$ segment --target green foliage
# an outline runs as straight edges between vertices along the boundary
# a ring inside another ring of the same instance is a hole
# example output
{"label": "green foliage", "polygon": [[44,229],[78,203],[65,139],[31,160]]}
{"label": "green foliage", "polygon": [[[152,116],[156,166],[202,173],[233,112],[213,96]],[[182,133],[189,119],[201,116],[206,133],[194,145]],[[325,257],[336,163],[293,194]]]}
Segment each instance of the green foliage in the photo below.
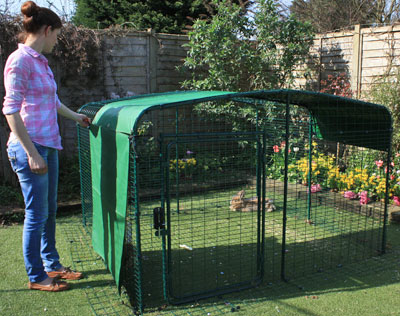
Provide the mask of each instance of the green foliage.
{"label": "green foliage", "polygon": [[17,187],[13,187],[9,185],[3,184],[5,185],[0,185],[0,206],[14,206],[23,207],[24,203],[24,201],[19,186]]}
{"label": "green foliage", "polygon": [[255,1],[256,9],[253,17],[246,15],[242,7],[225,0],[214,0],[213,2],[216,7],[216,14],[211,21],[197,20],[193,27],[193,31],[189,33],[188,54],[184,64],[184,69],[190,71],[192,78],[183,83],[184,88],[199,89],[211,89],[241,91],[286,87],[290,86],[294,78],[294,70],[297,64],[305,61],[312,43],[313,35],[310,24],[300,22],[290,15],[287,19],[281,19],[277,5],[274,0],[261,0]]}
{"label": "green foliage", "polygon": [[391,10],[394,14],[394,8],[389,11],[389,5],[378,5],[383,3],[382,0],[298,0],[294,0],[290,7],[290,12],[295,15],[302,21],[309,21],[317,32],[327,32],[350,27],[356,24],[368,24],[388,22],[391,18],[387,16]]}
{"label": "green foliage", "polygon": [[392,114],[393,124],[393,151],[399,152],[400,148],[400,105],[400,68],[396,68],[392,74],[384,75],[380,77],[376,80],[369,93],[369,99],[373,102],[384,105],[390,110]]}
{"label": "green foliage", "polygon": [[[137,0],[133,1],[127,0],[112,1],[104,0],[75,0],[76,6],[76,12],[73,20],[75,24],[93,28],[106,28],[112,25],[116,25],[125,24],[133,27],[138,30],[143,30],[149,28],[153,28],[156,32],[171,33],[181,33],[191,21],[200,17],[209,17],[211,13],[208,5],[208,1],[197,0],[185,1]],[[232,1],[240,3],[242,1]]]}
{"label": "green foliage", "polygon": [[76,155],[72,157],[62,157],[60,160],[59,178],[58,193],[59,201],[63,200],[67,201],[73,199],[80,199],[80,173],[78,156]]}

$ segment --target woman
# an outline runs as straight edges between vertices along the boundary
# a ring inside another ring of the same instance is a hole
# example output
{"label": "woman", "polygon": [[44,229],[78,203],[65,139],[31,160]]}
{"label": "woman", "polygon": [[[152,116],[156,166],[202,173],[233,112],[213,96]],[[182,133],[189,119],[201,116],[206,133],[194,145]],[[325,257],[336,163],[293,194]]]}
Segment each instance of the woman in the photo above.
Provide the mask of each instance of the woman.
{"label": "woman", "polygon": [[57,120],[57,113],[78,123],[82,126],[89,126],[89,119],[84,115],[73,112],[60,102],[57,95],[57,87],[47,60],[41,53],[50,53],[55,45],[62,26],[60,18],[51,10],[37,6],[33,1],[27,1],[21,6],[21,11],[24,16],[23,24],[25,32],[23,34],[23,44],[19,44],[18,49],[9,56],[4,69],[4,82],[6,93],[3,110],[11,131],[7,150],[12,167],[18,176],[25,203],[25,216],[23,232],[23,252],[25,265],[29,280],[29,289],[55,292],[69,289],[68,283],[59,279],[78,279],[82,277],[82,273],[72,271],[68,268],[63,267],[59,261],[59,256],[55,246],[55,223],[57,203],[58,165],[58,150],[62,149]]}

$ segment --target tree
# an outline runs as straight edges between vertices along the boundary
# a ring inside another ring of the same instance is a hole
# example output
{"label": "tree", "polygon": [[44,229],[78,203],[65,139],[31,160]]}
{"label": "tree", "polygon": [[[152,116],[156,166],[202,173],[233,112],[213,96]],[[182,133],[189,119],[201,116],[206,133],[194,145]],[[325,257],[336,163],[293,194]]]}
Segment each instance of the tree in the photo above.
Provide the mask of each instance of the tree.
{"label": "tree", "polygon": [[277,3],[273,0],[256,0],[253,18],[243,13],[243,8],[223,0],[216,0],[212,2],[216,8],[216,14],[210,21],[198,20],[193,24],[193,31],[189,33],[188,54],[183,67],[190,72],[192,78],[184,82],[185,88],[243,91],[274,88],[289,87],[294,78],[294,70],[298,64],[305,61],[313,40],[310,24],[298,21],[292,16],[282,19],[278,11]]}
{"label": "tree", "polygon": [[371,17],[373,8],[373,0],[294,0],[289,11],[302,21],[309,21],[317,32],[324,32],[331,31],[351,26],[355,24],[367,24]]}
{"label": "tree", "polygon": [[400,1],[398,0],[376,0],[375,3],[375,9],[373,12],[373,21],[376,23],[386,23],[386,24],[395,22],[399,20],[400,16]]}
{"label": "tree", "polygon": [[[256,0],[253,15],[244,14],[242,8],[225,0],[214,0],[213,3],[216,8],[216,13],[210,21],[198,20],[193,24],[193,31],[189,33],[188,53],[183,68],[190,74],[191,78],[182,83],[184,88],[202,90],[247,91],[262,89],[289,88],[294,78],[294,71],[297,65],[303,63],[307,57],[313,41],[313,34],[309,23],[298,22],[292,15],[282,20],[277,4],[274,0]],[[264,124],[275,119],[279,113],[273,104],[265,104],[257,110],[253,104],[242,104],[238,106],[231,102],[203,103],[194,109],[216,120],[224,119],[233,123],[233,129],[242,130],[243,118],[247,118],[248,124]]]}
{"label": "tree", "polygon": [[[153,28],[156,32],[173,33],[182,33],[195,19],[211,17],[211,13],[209,9],[209,0],[174,1],[152,0],[75,0],[76,4],[76,12],[73,20],[75,24],[93,28],[106,28],[112,25],[123,24],[133,27],[138,30],[143,30],[149,28]],[[246,7],[250,5],[251,1],[232,0],[232,2],[240,3]]]}
{"label": "tree", "polygon": [[309,21],[317,32],[323,32],[332,31],[349,27],[358,24],[365,24],[370,25],[382,23],[389,23],[398,20],[399,4],[400,0],[312,0],[294,0],[290,8],[290,12],[296,16],[300,21]]}

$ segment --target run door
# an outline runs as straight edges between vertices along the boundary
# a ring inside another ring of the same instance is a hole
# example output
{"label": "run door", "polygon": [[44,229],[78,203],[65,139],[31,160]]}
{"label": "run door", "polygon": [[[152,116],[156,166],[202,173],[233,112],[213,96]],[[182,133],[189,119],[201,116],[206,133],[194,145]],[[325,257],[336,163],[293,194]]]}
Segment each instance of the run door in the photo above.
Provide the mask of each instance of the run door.
{"label": "run door", "polygon": [[264,224],[265,210],[262,201],[265,197],[264,174],[264,134],[257,132],[247,133],[225,133],[186,135],[161,135],[161,172],[162,176],[161,205],[157,217],[162,222],[160,226],[163,243],[164,294],[169,303],[182,303],[205,297],[217,295],[257,285],[261,280],[263,273]]}

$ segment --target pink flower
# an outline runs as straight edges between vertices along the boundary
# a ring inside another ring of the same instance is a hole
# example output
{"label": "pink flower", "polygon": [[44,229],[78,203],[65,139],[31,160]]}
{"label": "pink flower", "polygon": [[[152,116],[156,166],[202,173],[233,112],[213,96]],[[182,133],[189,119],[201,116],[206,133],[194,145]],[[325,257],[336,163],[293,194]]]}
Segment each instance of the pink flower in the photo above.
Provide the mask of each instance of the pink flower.
{"label": "pink flower", "polygon": [[393,199],[394,202],[396,206],[400,206],[400,198],[398,196],[394,196]]}
{"label": "pink flower", "polygon": [[375,163],[377,166],[379,168],[383,166],[383,161],[381,160],[377,160],[379,161],[375,161]]}
{"label": "pink flower", "polygon": [[355,193],[351,191],[345,191],[343,195],[345,198],[352,199],[357,199],[358,197],[359,196]]}
{"label": "pink flower", "polygon": [[371,200],[368,196],[368,192],[366,191],[364,191],[359,194],[360,199],[360,203],[361,205],[365,205]]}
{"label": "pink flower", "polygon": [[317,184],[315,185],[311,185],[311,192],[314,193],[322,191],[322,189],[320,185],[321,184]]}
{"label": "pink flower", "polygon": [[279,146],[275,145],[274,144],[273,149],[275,153],[279,152]]}

